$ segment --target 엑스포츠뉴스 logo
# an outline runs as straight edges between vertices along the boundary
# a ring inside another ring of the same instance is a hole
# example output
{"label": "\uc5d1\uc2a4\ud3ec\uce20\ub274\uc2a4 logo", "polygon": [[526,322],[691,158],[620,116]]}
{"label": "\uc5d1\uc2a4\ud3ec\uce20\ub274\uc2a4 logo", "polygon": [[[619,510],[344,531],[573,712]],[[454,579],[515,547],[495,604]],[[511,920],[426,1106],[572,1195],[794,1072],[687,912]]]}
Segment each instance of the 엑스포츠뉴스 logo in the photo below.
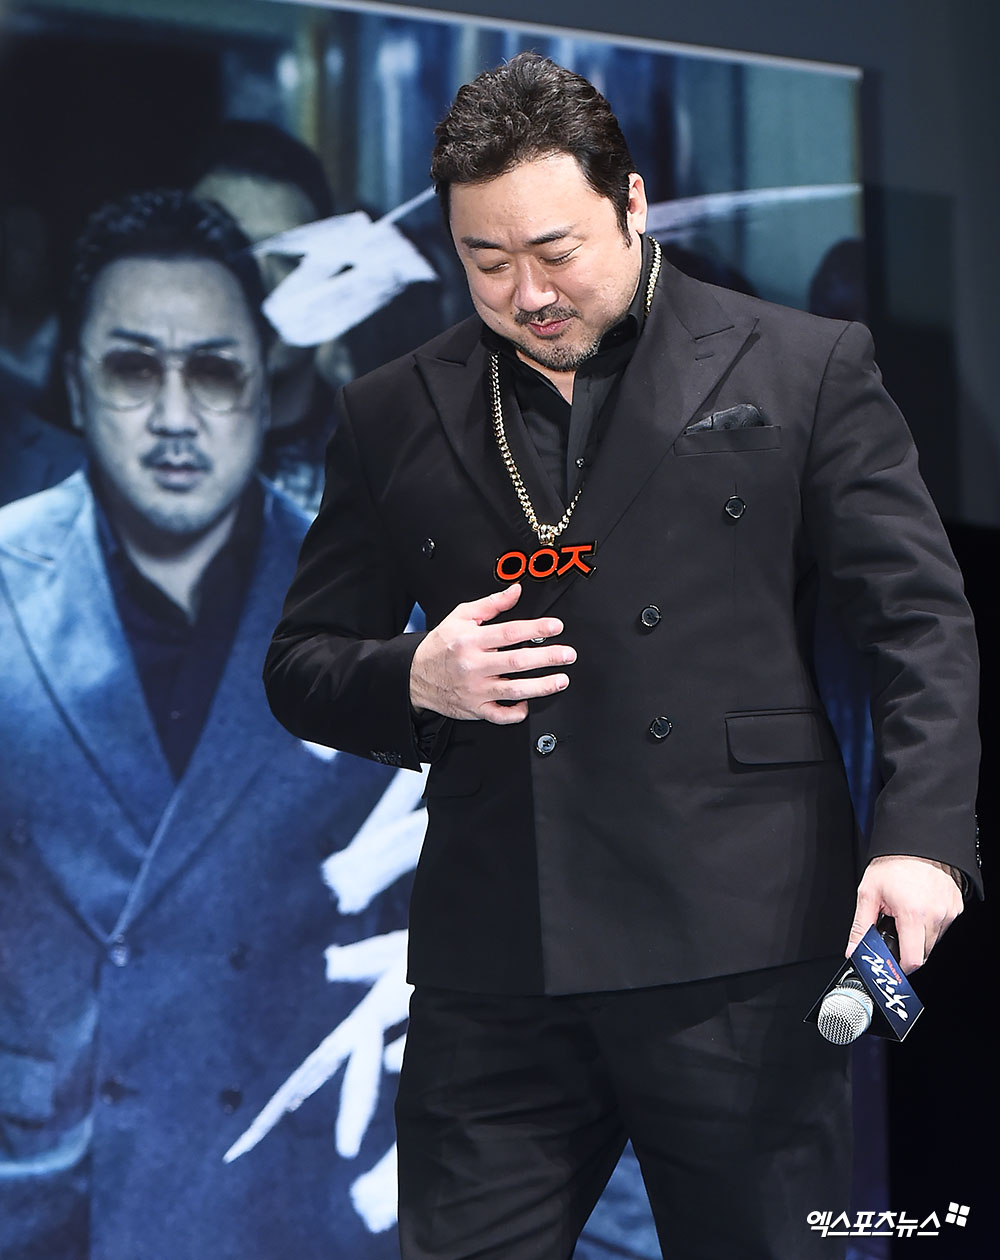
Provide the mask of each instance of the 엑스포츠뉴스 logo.
{"label": "\uc5d1\uc2a4\ud3ec\uce20\ub274\uc2a4 logo", "polygon": [[[808,1213],[806,1223],[812,1231],[818,1232],[824,1237],[881,1237],[886,1238],[939,1237],[942,1231],[941,1213],[933,1211],[925,1215],[921,1213],[911,1214],[905,1211],[860,1210],[852,1215],[845,1211],[835,1214],[832,1210],[822,1211],[816,1210]],[[969,1220],[970,1205],[949,1202],[947,1211],[943,1215],[945,1224],[965,1228]]]}

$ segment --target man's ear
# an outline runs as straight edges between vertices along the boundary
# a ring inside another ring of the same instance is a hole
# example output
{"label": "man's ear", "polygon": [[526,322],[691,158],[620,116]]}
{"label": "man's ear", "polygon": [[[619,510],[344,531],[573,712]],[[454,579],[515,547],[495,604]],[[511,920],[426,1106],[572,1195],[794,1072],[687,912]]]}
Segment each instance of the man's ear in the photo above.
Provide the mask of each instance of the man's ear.
{"label": "man's ear", "polygon": [[648,206],[643,179],[638,173],[633,172],[629,176],[629,193],[627,207],[627,219],[629,227],[639,234],[644,233],[646,225]]}
{"label": "man's ear", "polygon": [[83,420],[83,409],[82,384],[80,378],[78,358],[74,352],[68,352],[64,355],[63,364],[64,377],[67,397],[69,403],[71,426],[78,431],[82,431],[84,427]]}

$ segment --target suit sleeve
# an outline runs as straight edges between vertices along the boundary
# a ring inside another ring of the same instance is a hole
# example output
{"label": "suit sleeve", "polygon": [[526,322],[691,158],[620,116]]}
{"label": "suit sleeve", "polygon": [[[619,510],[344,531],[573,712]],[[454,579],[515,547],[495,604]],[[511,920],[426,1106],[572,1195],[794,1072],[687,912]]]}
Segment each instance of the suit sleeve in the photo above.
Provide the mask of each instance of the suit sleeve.
{"label": "suit sleeve", "polygon": [[877,799],[869,856],[907,854],[940,860],[967,872],[981,896],[975,812],[979,751],[977,720],[978,656],[972,617],[944,529],[918,471],[916,451],[905,422],[881,384],[870,335],[862,325],[847,325],[830,354],[819,393],[803,488],[803,512],[807,534],[840,619],[873,666],[872,719],[883,787]]}
{"label": "suit sleeve", "polygon": [[366,479],[345,394],[340,391],[336,429],[327,450],[325,490],[320,510],[304,541],[295,574],[265,662],[264,681],[272,712],[297,737],[393,765],[419,770],[420,760],[409,704],[409,670],[421,634],[404,632],[414,601],[396,565],[376,513],[371,487]]}

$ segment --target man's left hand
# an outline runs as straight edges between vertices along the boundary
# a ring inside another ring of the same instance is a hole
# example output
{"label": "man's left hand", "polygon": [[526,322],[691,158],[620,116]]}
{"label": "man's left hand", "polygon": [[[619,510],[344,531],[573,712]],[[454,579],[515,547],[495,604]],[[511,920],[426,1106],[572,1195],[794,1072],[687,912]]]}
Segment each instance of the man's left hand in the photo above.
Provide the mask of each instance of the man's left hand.
{"label": "man's left hand", "polygon": [[899,942],[901,967],[907,974],[923,965],[937,941],[963,908],[963,897],[952,867],[920,856],[877,856],[869,864],[859,885],[856,909],[846,953],[849,957],[868,929],[882,913],[894,917]]}

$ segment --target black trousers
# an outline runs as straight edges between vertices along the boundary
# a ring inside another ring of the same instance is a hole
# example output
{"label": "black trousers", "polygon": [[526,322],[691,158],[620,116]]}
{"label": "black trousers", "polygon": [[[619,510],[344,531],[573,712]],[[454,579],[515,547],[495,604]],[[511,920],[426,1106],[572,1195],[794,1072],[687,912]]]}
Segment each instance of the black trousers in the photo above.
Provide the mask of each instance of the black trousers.
{"label": "black trousers", "polygon": [[652,989],[563,997],[488,996],[419,987],[414,996],[397,1103],[401,1252],[404,1260],[567,1260],[629,1137],[640,1163],[665,1258],[676,1260],[836,1260],[839,1241],[810,1230],[806,1217],[813,1210],[848,1210],[850,1185],[850,1099],[848,1055],[801,1021],[837,965],[826,960]]}

